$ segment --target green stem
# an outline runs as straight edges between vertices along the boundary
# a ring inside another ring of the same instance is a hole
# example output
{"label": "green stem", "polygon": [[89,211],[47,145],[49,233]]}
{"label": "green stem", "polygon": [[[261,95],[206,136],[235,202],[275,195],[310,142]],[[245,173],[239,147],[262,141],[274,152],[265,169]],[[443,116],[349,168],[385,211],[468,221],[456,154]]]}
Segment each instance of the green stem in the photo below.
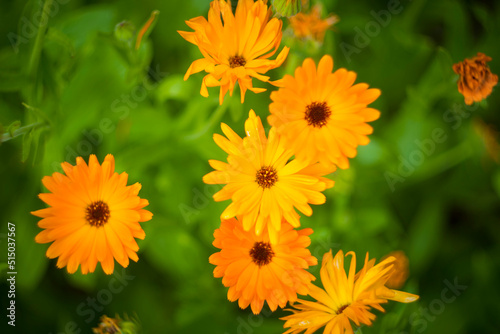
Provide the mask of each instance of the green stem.
{"label": "green stem", "polygon": [[48,117],[44,112],[37,108],[32,107],[29,105],[23,102],[22,105],[32,112],[37,116],[41,118],[45,121],[46,124],[51,125],[52,123],[50,119]]}
{"label": "green stem", "polygon": [[29,61],[27,69],[28,79],[35,81],[39,62],[43,44],[45,34],[48,24],[49,16],[48,18],[49,9],[52,4],[53,0],[46,0],[42,10],[42,14],[35,41],[31,55]]}
{"label": "green stem", "polygon": [[227,102],[220,105],[217,108],[205,124],[205,125],[200,128],[199,128],[192,133],[184,137],[184,140],[188,141],[197,139],[207,132],[215,123],[221,119],[227,109],[229,105],[228,100]]}
{"label": "green stem", "polygon": [[412,28],[415,25],[418,18],[427,1],[428,0],[417,0],[419,1],[414,1],[410,4],[405,5],[409,8],[404,10],[404,13],[403,26],[408,29]]}
{"label": "green stem", "polygon": [[460,144],[449,150],[441,154],[437,157],[427,162],[423,168],[419,171],[415,173],[414,177],[411,178],[412,183],[417,183],[430,178],[443,172],[457,165],[471,157],[474,153],[470,143],[465,141]]}
{"label": "green stem", "polygon": [[0,140],[2,143],[17,137],[23,135],[28,132],[34,128],[37,128],[46,125],[46,124],[42,122],[38,122],[36,123],[30,124],[20,128],[14,131],[13,136],[9,133],[8,132],[1,135]]}

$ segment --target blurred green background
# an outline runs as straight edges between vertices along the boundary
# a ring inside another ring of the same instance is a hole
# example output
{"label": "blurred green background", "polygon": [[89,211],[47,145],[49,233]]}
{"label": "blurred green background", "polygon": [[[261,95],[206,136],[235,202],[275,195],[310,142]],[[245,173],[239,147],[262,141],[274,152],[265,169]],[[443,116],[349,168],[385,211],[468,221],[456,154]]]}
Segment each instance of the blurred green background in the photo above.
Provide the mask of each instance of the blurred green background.
{"label": "blurred green background", "polygon": [[[214,279],[208,257],[215,252],[212,235],[228,202],[216,203],[210,198],[220,187],[202,184],[202,176],[211,170],[206,160],[227,158],[211,139],[222,120],[243,136],[243,124],[251,108],[262,117],[265,125],[272,86],[254,81],[255,86],[269,88],[262,94],[247,93],[244,105],[239,104],[239,89],[219,107],[217,89],[211,89],[209,99],[199,96],[202,74],[193,75],[186,83],[182,78],[190,63],[201,56],[198,48],[182,39],[176,30],[190,31],[183,21],[208,14],[209,0],[160,1],[106,1],[54,0],[44,40],[35,35],[42,1],[0,1],[0,122],[3,134],[12,131],[15,138],[0,143],[0,220],[1,262],[6,263],[7,221],[16,224],[16,328],[9,327],[2,313],[1,333],[90,333],[102,314],[137,316],[145,333],[282,333],[284,310],[256,316],[228,301],[220,279]],[[285,65],[269,73],[273,81],[291,72],[306,58],[332,54],[336,68],[345,67],[358,73],[358,80],[382,90],[382,95],[372,106],[382,112],[381,118],[373,123],[374,131],[369,146],[360,147],[357,158],[351,160],[351,169],[334,172],[335,187],[326,191],[327,203],[313,208],[313,215],[302,219],[302,226],[314,228],[310,250],[319,259],[329,250],[357,251],[359,264],[367,251],[378,259],[393,250],[404,249],[410,260],[410,278],[402,290],[420,294],[420,301],[408,305],[389,303],[371,328],[363,327],[358,333],[498,333],[500,289],[500,176],[498,140],[500,97],[497,86],[488,100],[467,107],[458,91],[452,64],[482,52],[494,58],[489,64],[492,72],[500,75],[500,3],[496,1],[406,0],[350,1],[323,0],[324,14],[336,13],[341,21],[326,33],[324,44],[295,40],[284,18],[283,44],[292,47]],[[123,269],[116,263],[114,276],[106,276],[99,267],[93,275],[67,274],[44,256],[48,245],[35,244],[34,237],[40,230],[30,212],[45,207],[36,194],[45,191],[40,179],[57,171],[63,160],[74,164],[76,156],[87,158],[93,152],[101,162],[109,152],[116,157],[116,171],[129,173],[129,183],[142,183],[141,197],[149,200],[154,219],[143,224],[147,237],[140,242],[139,261]],[[126,19],[139,30],[154,9],[161,11],[156,26],[137,52],[131,44],[115,39],[114,26]],[[5,263],[2,267],[2,312],[6,313],[7,277]],[[445,288],[454,283],[467,287],[456,291],[456,298]],[[310,272],[319,273],[317,265]]]}

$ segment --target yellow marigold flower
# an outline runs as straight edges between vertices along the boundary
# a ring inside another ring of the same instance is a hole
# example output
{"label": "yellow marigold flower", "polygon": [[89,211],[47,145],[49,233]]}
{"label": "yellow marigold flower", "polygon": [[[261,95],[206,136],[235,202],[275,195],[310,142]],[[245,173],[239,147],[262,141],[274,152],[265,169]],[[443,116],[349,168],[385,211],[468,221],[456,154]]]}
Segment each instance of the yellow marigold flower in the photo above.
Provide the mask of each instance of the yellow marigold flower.
{"label": "yellow marigold flower", "polygon": [[353,332],[351,321],[358,326],[362,324],[371,325],[376,316],[370,312],[371,308],[384,311],[380,304],[392,300],[405,303],[413,302],[419,298],[417,295],[395,290],[388,289],[385,284],[392,271],[392,264],[394,258],[389,258],[374,266],[375,259],[369,260],[367,252],[364,267],[355,275],[356,265],[355,252],[350,252],[346,254],[352,256],[348,276],[344,269],[344,253],[340,250],[333,259],[331,251],[324,255],[320,274],[324,290],[311,284],[309,295],[318,301],[316,302],[298,300],[299,304],[293,305],[296,309],[290,310],[295,313],[281,319],[286,321],[284,327],[289,329],[284,333],[299,333],[303,331],[307,333],[312,333],[325,325],[324,333],[340,334]]}
{"label": "yellow marigold flower", "polygon": [[258,93],[266,90],[262,88],[254,88],[252,84],[252,77],[265,82],[269,82],[269,77],[261,75],[272,69],[281,66],[288,54],[289,48],[284,47],[275,60],[268,59],[277,51],[281,42],[282,32],[282,21],[276,18],[270,19],[272,13],[263,0],[239,0],[235,13],[233,14],[230,2],[223,0],[215,0],[211,2],[207,20],[203,17],[197,17],[185,22],[194,32],[178,31],[183,38],[198,46],[204,57],[193,62],[185,74],[184,80],[187,80],[190,75],[204,70],[208,74],[204,77],[200,92],[202,96],[207,97],[208,93],[207,87],[220,86],[219,100],[221,105],[227,90],[232,95],[234,86],[238,81],[241,91],[241,102],[243,103],[246,89]]}
{"label": "yellow marigold flower", "polygon": [[394,289],[398,289],[402,287],[405,283],[409,275],[409,259],[403,251],[397,250],[399,251],[394,251],[390,253],[386,256],[381,259],[382,260],[392,257],[394,258],[392,274],[389,277],[385,285],[390,288]]}
{"label": "yellow marigold flower", "polygon": [[327,167],[296,160],[288,161],[294,154],[285,148],[281,139],[272,127],[267,140],[260,118],[251,110],[248,119],[245,123],[246,138],[242,139],[228,126],[222,122],[221,128],[227,138],[217,134],[214,135],[214,141],[228,154],[227,163],[214,160],[209,160],[210,165],[216,170],[204,176],[203,181],[208,184],[226,184],[223,189],[218,192],[213,196],[215,201],[222,201],[232,198],[232,202],[221,215],[221,219],[227,219],[238,216],[242,222],[245,232],[255,225],[255,231],[258,236],[267,228],[272,242],[276,242],[283,217],[294,227],[300,226],[299,217],[294,207],[309,217],[313,212],[309,204],[323,204],[327,198],[320,192],[333,186],[334,182],[321,176],[331,173],[335,170],[335,166]]}
{"label": "yellow marigold flower", "polygon": [[466,105],[470,105],[474,102],[478,102],[484,99],[491,94],[493,88],[498,82],[498,76],[491,73],[489,67],[486,63],[492,60],[491,58],[482,53],[478,52],[476,57],[470,59],[466,59],[462,62],[453,65],[454,72],[460,75],[459,80],[457,83],[459,92],[464,96]]}
{"label": "yellow marigold flower", "polygon": [[336,165],[343,169],[348,168],[348,159],[357,155],[356,149],[358,145],[365,145],[369,143],[367,135],[372,133],[373,129],[366,123],[378,119],[380,111],[366,107],[380,96],[380,89],[368,89],[368,85],[364,83],[353,85],[356,78],[356,74],[343,68],[337,70],[333,73],[333,59],[326,54],[320,61],[317,70],[313,59],[307,58],[303,63],[302,67],[298,67],[295,72],[295,76],[286,75],[283,80],[283,87],[271,93],[272,102],[269,107],[271,114],[268,118],[268,122],[277,129],[277,132],[285,137],[286,144],[295,154],[297,159]]}
{"label": "yellow marigold flower", "polygon": [[145,234],[139,222],[145,222],[152,218],[151,212],[143,209],[150,203],[145,199],[141,199],[138,194],[142,186],[138,183],[126,187],[128,175],[124,172],[120,174],[114,172],[115,164],[114,157],[108,153],[101,166],[94,154],[90,156],[88,166],[81,156],[77,158],[75,166],[65,162],[61,164],[65,175],[56,172],[51,176],[46,176],[41,180],[50,193],[40,193],[39,198],[51,207],[31,212],[33,215],[44,218],[38,222],[38,226],[44,229],[34,239],[39,243],[52,243],[45,254],[50,258],[58,258],[57,267],[62,268],[66,266],[69,273],[74,273],[80,265],[83,274],[94,271],[97,263],[100,262],[105,274],[112,274],[114,269],[114,259],[125,268],[129,265],[129,259],[138,261],[137,252],[139,248],[134,238],[144,239]]}
{"label": "yellow marigold flower", "polygon": [[335,15],[331,15],[324,19],[321,18],[321,5],[314,5],[309,14],[301,13],[289,18],[290,25],[292,28],[296,37],[299,38],[310,38],[322,43],[324,39],[325,31],[339,21],[339,17]]}
{"label": "yellow marigold flower", "polygon": [[265,300],[273,312],[278,306],[285,307],[286,303],[297,301],[297,294],[308,294],[308,284],[316,278],[305,270],[311,266],[317,264],[317,259],[311,255],[307,248],[310,244],[309,235],[313,233],[312,229],[294,230],[292,226],[285,222],[278,234],[277,243],[271,244],[267,232],[262,233],[259,237],[254,231],[245,231],[240,222],[233,218],[229,220],[223,220],[220,228],[215,231],[213,245],[222,250],[210,256],[209,262],[217,266],[214,270],[214,277],[223,277],[222,282],[224,286],[229,287],[228,296],[229,301],[238,301],[239,306],[244,309],[250,305],[254,314],[260,313]]}

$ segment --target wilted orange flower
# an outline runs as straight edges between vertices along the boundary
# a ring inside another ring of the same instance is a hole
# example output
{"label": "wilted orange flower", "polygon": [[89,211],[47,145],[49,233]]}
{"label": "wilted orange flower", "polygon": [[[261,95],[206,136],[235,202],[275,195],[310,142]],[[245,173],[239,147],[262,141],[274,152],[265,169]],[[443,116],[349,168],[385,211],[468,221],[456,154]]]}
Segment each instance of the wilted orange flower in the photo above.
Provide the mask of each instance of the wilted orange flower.
{"label": "wilted orange flower", "polygon": [[214,140],[228,154],[227,163],[214,160],[209,160],[210,165],[216,170],[204,176],[203,181],[209,184],[226,184],[223,189],[216,193],[213,197],[216,201],[231,199],[232,202],[221,215],[221,219],[227,219],[237,216],[242,222],[245,231],[250,230],[254,225],[257,236],[267,229],[272,243],[276,242],[283,218],[294,227],[300,226],[299,217],[294,207],[309,217],[313,212],[309,204],[323,204],[327,198],[320,192],[333,186],[334,182],[321,176],[329,174],[335,170],[334,166],[327,167],[296,160],[288,161],[294,154],[286,148],[274,129],[270,130],[267,140],[262,123],[252,109],[245,124],[246,137],[241,138],[225,124],[220,125],[227,138],[215,133]]}
{"label": "wilted orange flower", "polygon": [[409,275],[409,259],[403,251],[397,250],[399,251],[394,251],[390,253],[386,256],[381,259],[382,261],[388,258],[392,257],[394,258],[392,274],[389,277],[385,285],[390,288],[394,289],[398,289],[402,287],[406,281]]}
{"label": "wilted orange flower", "polygon": [[355,275],[356,265],[355,252],[350,252],[345,255],[351,255],[351,260],[348,277],[344,269],[344,255],[341,249],[333,259],[331,251],[325,254],[323,258],[322,267],[320,272],[324,290],[310,283],[309,295],[318,301],[316,302],[298,300],[298,305],[291,305],[297,309],[289,310],[295,313],[280,319],[286,320],[284,327],[289,329],[284,333],[299,333],[303,331],[307,333],[312,333],[325,325],[324,333],[340,334],[353,333],[351,321],[358,326],[362,324],[371,325],[376,316],[371,311],[371,307],[384,312],[380,304],[385,303],[390,300],[406,303],[412,302],[418,299],[417,295],[395,290],[388,289],[385,284],[392,271],[392,264],[394,258],[389,258],[374,266],[375,259],[369,260],[367,252],[364,267]]}
{"label": "wilted orange flower", "polygon": [[34,239],[39,243],[52,243],[45,254],[50,258],[58,257],[57,268],[67,267],[68,273],[74,273],[80,265],[83,274],[94,271],[97,263],[100,262],[105,274],[112,274],[114,269],[114,259],[124,267],[128,267],[129,259],[138,261],[137,252],[139,248],[134,238],[144,239],[145,234],[139,222],[145,222],[152,218],[151,212],[143,209],[150,203],[138,196],[141,186],[139,182],[127,187],[128,174],[124,172],[120,174],[114,172],[115,164],[114,157],[109,153],[101,166],[94,154],[90,156],[88,166],[80,156],[76,160],[76,167],[66,162],[61,164],[66,175],[56,172],[51,176],[46,176],[41,180],[50,193],[42,193],[38,196],[51,207],[32,212],[33,215],[44,218],[38,222],[38,226],[44,229]]}
{"label": "wilted orange flower", "polygon": [[92,329],[92,333],[97,334],[108,334],[112,333],[129,334],[135,334],[139,333],[140,327],[138,320],[134,319],[130,319],[126,314],[125,319],[121,319],[120,316],[116,315],[115,318],[110,318],[104,314],[100,319],[98,327]]}
{"label": "wilted orange flower", "polygon": [[269,107],[271,114],[268,118],[268,122],[285,138],[286,144],[295,154],[297,159],[313,162],[318,161],[327,165],[332,163],[344,169],[349,167],[348,159],[357,155],[356,149],[358,145],[365,145],[369,143],[367,135],[372,133],[373,129],[366,123],[378,119],[380,111],[366,107],[380,96],[380,89],[368,89],[368,85],[364,83],[353,85],[357,74],[341,68],[332,73],[333,67],[333,59],[326,54],[320,61],[317,70],[314,62],[310,57],[303,61],[303,65],[295,70],[295,76],[286,75],[283,80],[283,87],[271,93],[272,102]]}
{"label": "wilted orange flower", "polygon": [[247,89],[257,94],[266,90],[262,88],[254,88],[252,84],[252,77],[268,83],[269,77],[261,75],[268,71],[281,65],[287,56],[289,49],[285,46],[274,61],[269,59],[277,50],[281,42],[282,32],[282,21],[276,18],[271,18],[272,13],[263,0],[239,0],[237,6],[235,14],[232,13],[231,3],[224,0],[215,0],[211,2],[207,20],[203,17],[197,17],[185,22],[194,32],[178,31],[183,38],[198,46],[204,57],[193,62],[185,74],[184,80],[187,80],[190,75],[204,70],[208,74],[204,77],[200,92],[202,96],[207,97],[208,93],[207,87],[220,86],[219,100],[221,105],[227,90],[232,97],[233,87],[238,81],[241,91],[241,101],[242,103]]}
{"label": "wilted orange flower", "polygon": [[297,38],[311,38],[319,42],[323,42],[324,37],[326,30],[332,26],[339,21],[338,16],[334,15],[330,15],[325,19],[321,19],[321,5],[314,5],[309,14],[301,13],[289,18],[289,21],[294,33]]}
{"label": "wilted orange flower", "polygon": [[223,220],[220,228],[215,231],[213,245],[222,250],[210,256],[209,262],[217,266],[214,270],[214,277],[223,277],[222,282],[228,289],[228,300],[233,301],[238,300],[239,305],[243,310],[250,305],[254,314],[260,313],[265,300],[273,312],[278,306],[284,307],[288,301],[292,302],[297,300],[297,294],[308,294],[308,284],[316,278],[305,270],[311,266],[317,264],[317,259],[311,255],[307,248],[310,244],[309,235],[313,233],[312,229],[294,230],[292,226],[284,221],[278,235],[276,243],[271,244],[267,232],[262,233],[259,237],[253,230],[247,232],[242,228],[242,224],[234,218],[229,220]]}
{"label": "wilted orange flower", "polygon": [[454,72],[460,75],[459,80],[457,83],[459,92],[464,96],[466,105],[470,105],[474,102],[478,102],[484,99],[491,94],[493,87],[498,83],[498,76],[491,73],[489,67],[486,63],[492,60],[491,58],[482,53],[478,52],[476,56],[471,59],[466,59],[462,62],[453,65]]}
{"label": "wilted orange flower", "polygon": [[98,327],[92,329],[92,332],[95,334],[116,333],[120,333],[121,331],[119,324],[120,326],[121,319],[118,317],[117,319],[111,318],[105,315],[104,315],[100,317],[100,322]]}

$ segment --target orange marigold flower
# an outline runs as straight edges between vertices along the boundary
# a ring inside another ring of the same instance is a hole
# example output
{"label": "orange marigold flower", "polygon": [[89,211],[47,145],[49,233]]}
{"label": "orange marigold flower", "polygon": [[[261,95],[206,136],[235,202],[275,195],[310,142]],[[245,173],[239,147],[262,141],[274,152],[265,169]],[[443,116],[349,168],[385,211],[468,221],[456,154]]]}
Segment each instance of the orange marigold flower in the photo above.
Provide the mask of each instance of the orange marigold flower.
{"label": "orange marigold flower", "polygon": [[394,289],[398,289],[402,287],[406,281],[409,275],[409,259],[403,251],[398,250],[391,252],[386,256],[381,259],[382,260],[392,257],[394,258],[393,267],[392,273],[388,279],[385,285],[390,288]]}
{"label": "orange marigold flower", "polygon": [[493,87],[498,83],[498,76],[491,73],[489,67],[486,63],[492,60],[491,58],[482,53],[478,52],[476,56],[471,59],[466,59],[462,62],[453,65],[454,72],[460,75],[459,79],[457,83],[459,92],[464,96],[466,105],[470,105],[474,102],[478,102],[484,99],[491,94]]}
{"label": "orange marigold flower", "polygon": [[373,308],[384,311],[380,304],[385,303],[390,300],[406,303],[412,302],[418,299],[417,295],[395,290],[388,289],[385,284],[392,271],[392,263],[395,259],[391,257],[374,266],[375,259],[369,260],[367,252],[364,267],[355,275],[356,265],[356,259],[354,251],[346,254],[352,256],[348,276],[344,268],[344,255],[341,249],[333,259],[331,251],[324,255],[320,274],[324,290],[311,284],[309,295],[318,301],[316,302],[298,300],[298,304],[292,305],[295,309],[289,310],[295,313],[281,319],[286,321],[284,327],[289,329],[284,333],[299,333],[303,331],[307,333],[312,333],[325,325],[324,333],[334,333],[338,334],[353,333],[351,321],[360,327],[360,324],[371,325],[376,316],[369,311]]}
{"label": "orange marigold flower", "polygon": [[335,15],[330,15],[325,20],[321,19],[321,5],[314,5],[309,14],[301,13],[289,18],[289,21],[294,33],[297,38],[311,38],[321,43],[323,42],[326,30],[332,26],[339,21],[339,17]]}
{"label": "orange marigold flower", "polygon": [[97,263],[100,262],[105,274],[112,274],[114,269],[114,259],[125,268],[129,265],[129,259],[138,261],[137,252],[139,248],[134,238],[144,239],[145,234],[139,222],[145,222],[152,218],[151,212],[143,209],[150,203],[145,199],[141,199],[138,194],[142,186],[138,183],[126,187],[128,175],[124,172],[120,174],[114,172],[115,164],[114,157],[108,153],[101,166],[94,154],[90,156],[88,166],[81,157],[77,157],[75,166],[65,162],[61,164],[65,175],[56,172],[51,176],[46,176],[41,180],[50,193],[42,193],[38,196],[51,207],[31,212],[33,215],[44,218],[38,222],[38,226],[44,229],[34,239],[39,243],[52,243],[45,254],[50,258],[58,258],[57,267],[62,268],[66,266],[69,273],[74,273],[80,265],[83,274],[94,271]]}
{"label": "orange marigold flower", "polygon": [[285,138],[286,144],[295,154],[297,159],[313,162],[318,161],[326,165],[333,163],[343,169],[348,168],[348,159],[357,155],[356,149],[358,145],[365,145],[369,143],[368,135],[374,130],[366,123],[379,118],[380,111],[366,107],[380,96],[380,89],[368,89],[368,85],[364,83],[353,85],[356,78],[356,73],[341,68],[332,73],[333,67],[333,59],[326,54],[320,61],[317,70],[314,61],[310,58],[304,60],[302,67],[298,67],[295,72],[295,76],[286,75],[283,80],[283,87],[271,93],[272,102],[269,107],[271,114],[268,118],[268,122]]}
{"label": "orange marigold flower", "polygon": [[311,266],[317,264],[317,259],[311,255],[307,248],[310,244],[309,236],[313,231],[309,228],[295,231],[292,226],[284,221],[278,235],[276,243],[271,244],[267,232],[262,233],[259,237],[254,231],[245,231],[240,222],[233,218],[229,220],[223,220],[220,228],[215,231],[213,245],[222,250],[210,256],[209,262],[217,266],[214,270],[214,277],[223,277],[222,282],[224,286],[229,287],[228,296],[229,301],[238,301],[239,306],[244,309],[250,305],[254,314],[259,314],[266,300],[272,312],[279,306],[283,308],[288,301],[293,302],[297,299],[297,294],[308,294],[308,284],[316,278],[305,270]]}
{"label": "orange marigold flower", "polygon": [[232,199],[232,202],[221,215],[221,219],[227,219],[238,216],[242,222],[245,232],[254,226],[257,235],[268,229],[271,241],[275,244],[283,217],[294,227],[300,226],[299,217],[294,207],[309,217],[313,212],[309,204],[323,204],[327,198],[320,192],[333,186],[334,182],[321,176],[331,173],[336,169],[333,165],[327,167],[296,160],[289,161],[294,153],[285,148],[281,139],[277,134],[275,129],[271,129],[267,140],[260,118],[251,110],[248,119],[245,123],[246,137],[242,139],[230,128],[222,122],[221,128],[227,138],[217,134],[213,135],[215,142],[228,154],[227,163],[214,160],[209,160],[210,165],[216,170],[204,176],[203,181],[208,184],[227,184],[212,197],[217,201]]}
{"label": "orange marigold flower", "polygon": [[211,2],[207,20],[203,17],[197,17],[185,22],[194,32],[178,31],[183,38],[198,46],[204,57],[193,62],[185,74],[184,80],[187,80],[190,75],[204,70],[208,74],[204,77],[200,92],[202,96],[207,97],[208,93],[207,87],[220,86],[219,100],[221,105],[227,90],[232,97],[234,85],[238,82],[240,86],[242,104],[247,89],[257,94],[267,89],[252,87],[252,77],[265,82],[269,82],[269,77],[261,75],[272,69],[281,66],[288,54],[289,48],[284,47],[275,60],[268,59],[277,51],[281,42],[282,32],[282,21],[276,18],[271,18],[272,13],[263,0],[239,0],[235,13],[233,14],[230,2],[223,0],[215,0]]}

